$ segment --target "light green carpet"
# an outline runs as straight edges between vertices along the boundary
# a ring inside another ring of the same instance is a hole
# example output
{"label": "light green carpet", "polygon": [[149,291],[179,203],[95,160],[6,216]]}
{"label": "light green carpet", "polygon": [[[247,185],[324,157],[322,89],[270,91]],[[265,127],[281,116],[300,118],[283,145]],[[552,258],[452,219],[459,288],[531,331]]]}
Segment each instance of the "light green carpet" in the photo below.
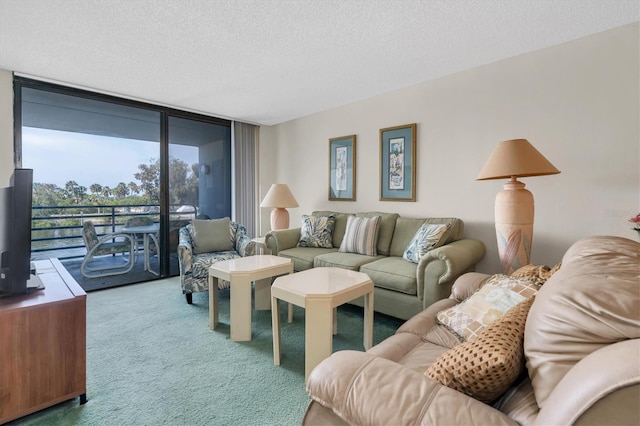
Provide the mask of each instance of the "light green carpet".
{"label": "light green carpet", "polygon": [[[80,406],[77,398],[15,421],[10,424],[50,425],[299,425],[308,401],[304,383],[304,310],[296,306],[294,324],[286,324],[286,308],[282,307],[282,361],[280,366],[273,365],[271,321],[270,311],[254,311],[252,329],[254,338],[249,342],[232,342],[229,338],[229,291],[220,291],[220,323],[214,332],[208,328],[208,293],[193,294],[193,305],[187,305],[181,292],[178,277],[89,293],[87,299],[87,404]],[[346,305],[338,309],[338,335],[334,336],[334,351],[344,349],[362,350],[362,308]],[[403,321],[377,314],[374,321],[374,344],[393,334]]]}

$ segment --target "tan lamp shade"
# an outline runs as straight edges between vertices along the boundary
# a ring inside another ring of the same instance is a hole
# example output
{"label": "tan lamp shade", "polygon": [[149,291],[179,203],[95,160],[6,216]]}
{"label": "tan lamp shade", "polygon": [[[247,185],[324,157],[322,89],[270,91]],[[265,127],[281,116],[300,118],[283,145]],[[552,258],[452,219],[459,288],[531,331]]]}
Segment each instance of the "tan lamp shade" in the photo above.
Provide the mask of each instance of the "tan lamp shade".
{"label": "tan lamp shade", "polygon": [[295,198],[286,184],[273,184],[267,193],[260,206],[263,207],[271,207],[275,209],[271,212],[271,230],[286,229],[289,227],[289,214],[286,208],[297,207],[299,206]]}
{"label": "tan lamp shade", "polygon": [[560,173],[530,142],[525,139],[515,139],[501,142],[498,144],[476,178],[476,180],[500,179],[504,178],[519,177],[538,176],[556,174]]}
{"label": "tan lamp shade", "polygon": [[502,269],[505,274],[510,274],[515,270],[529,263],[531,251],[534,219],[534,198],[531,192],[525,189],[525,184],[517,180],[518,177],[524,177],[556,174],[561,173],[550,162],[525,139],[517,139],[500,142],[497,146],[478,175],[477,180],[499,179],[510,178],[504,185],[504,189],[497,194],[495,201],[495,225],[498,248]]}

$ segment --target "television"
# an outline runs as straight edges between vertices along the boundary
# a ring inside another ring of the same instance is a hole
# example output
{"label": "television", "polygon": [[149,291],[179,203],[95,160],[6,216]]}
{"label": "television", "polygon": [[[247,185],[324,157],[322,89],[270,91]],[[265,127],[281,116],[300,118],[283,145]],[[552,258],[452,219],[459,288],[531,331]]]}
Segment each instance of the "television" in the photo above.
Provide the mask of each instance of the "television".
{"label": "television", "polygon": [[0,189],[0,297],[24,294],[41,287],[36,278],[31,276],[31,229],[32,209],[33,169],[15,169],[10,181],[10,187]]}

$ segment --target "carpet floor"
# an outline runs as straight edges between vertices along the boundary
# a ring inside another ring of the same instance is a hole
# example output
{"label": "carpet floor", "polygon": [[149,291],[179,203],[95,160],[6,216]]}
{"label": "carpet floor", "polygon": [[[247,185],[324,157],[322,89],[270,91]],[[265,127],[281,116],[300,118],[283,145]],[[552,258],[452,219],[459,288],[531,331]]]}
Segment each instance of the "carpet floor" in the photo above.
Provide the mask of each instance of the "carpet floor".
{"label": "carpet floor", "polygon": [[[195,293],[192,305],[187,305],[181,291],[178,277],[149,282],[92,292],[87,295],[87,403],[80,406],[77,398],[14,421],[9,425],[299,425],[308,401],[304,381],[304,310],[295,306],[293,324],[286,323],[286,308],[282,306],[282,357],[280,366],[273,365],[271,321],[270,311],[253,311],[252,340],[248,342],[232,342],[229,337],[229,289],[220,292],[220,325],[213,331],[208,328],[208,293]],[[362,350],[362,308],[350,305],[338,307],[338,332],[333,341],[333,351],[347,349]],[[374,321],[374,345],[393,334],[403,321],[376,313]]]}

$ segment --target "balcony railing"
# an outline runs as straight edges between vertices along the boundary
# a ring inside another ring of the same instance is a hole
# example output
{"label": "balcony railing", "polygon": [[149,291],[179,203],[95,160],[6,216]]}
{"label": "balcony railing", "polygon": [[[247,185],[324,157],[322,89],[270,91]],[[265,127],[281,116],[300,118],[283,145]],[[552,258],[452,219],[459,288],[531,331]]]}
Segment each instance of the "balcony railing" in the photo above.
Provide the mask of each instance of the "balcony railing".
{"label": "balcony railing", "polygon": [[[129,204],[125,205],[50,206],[32,206],[32,236],[31,243],[32,260],[53,257],[61,259],[69,259],[83,257],[86,252],[86,248],[82,236],[83,221],[89,220],[93,221],[99,237],[109,233],[117,232],[123,227],[126,220],[133,217],[140,216],[151,217],[155,222],[159,222],[159,206],[154,204]],[[187,206],[186,211],[170,211],[170,222],[177,226],[183,226],[196,216],[196,206]],[[176,205],[169,208],[178,208],[185,205]]]}

